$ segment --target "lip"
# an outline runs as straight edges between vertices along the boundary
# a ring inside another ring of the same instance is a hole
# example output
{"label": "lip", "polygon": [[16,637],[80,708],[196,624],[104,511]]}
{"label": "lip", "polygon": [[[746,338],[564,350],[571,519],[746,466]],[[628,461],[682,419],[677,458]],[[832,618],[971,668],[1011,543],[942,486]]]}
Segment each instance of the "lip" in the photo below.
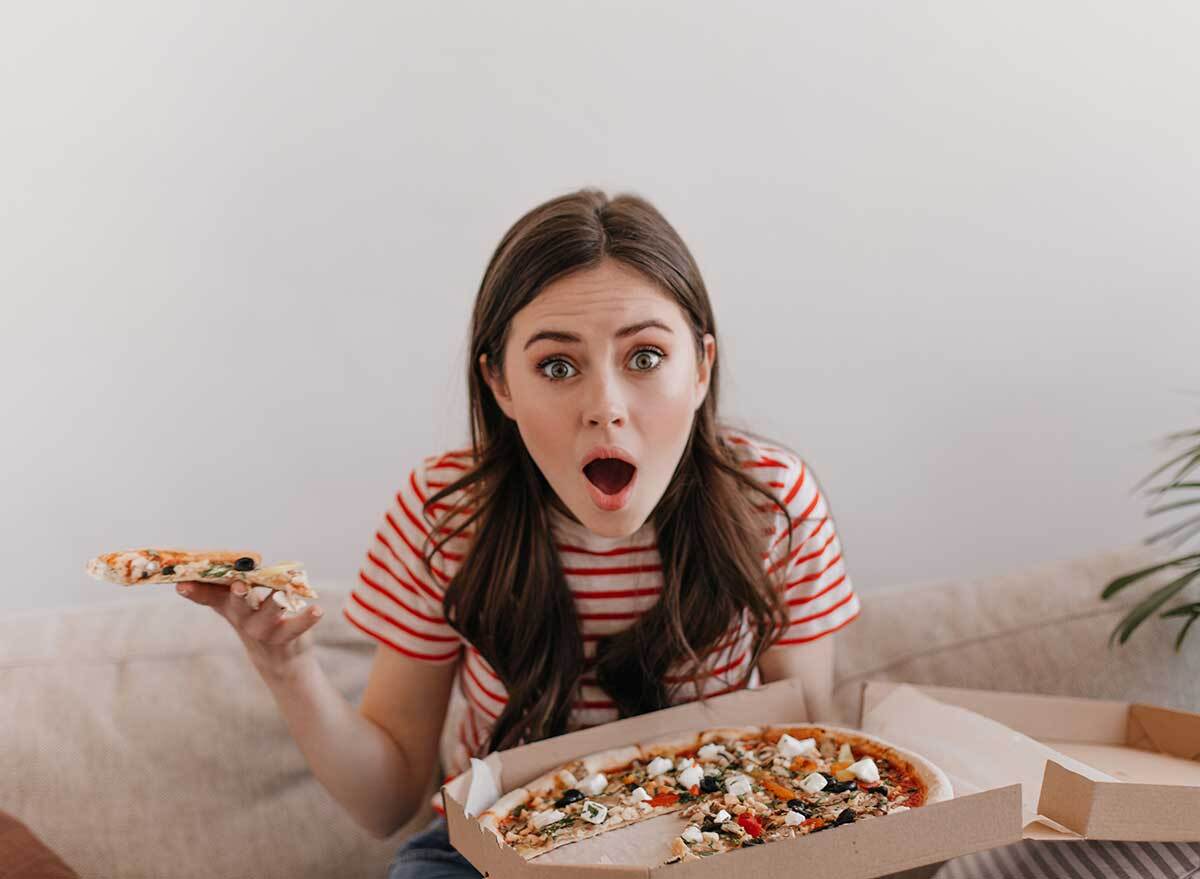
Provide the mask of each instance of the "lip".
{"label": "lip", "polygon": [[638,465],[634,456],[622,447],[610,445],[597,445],[589,450],[585,456],[580,466],[581,471],[594,460],[601,458],[615,458],[626,462],[636,469]]}

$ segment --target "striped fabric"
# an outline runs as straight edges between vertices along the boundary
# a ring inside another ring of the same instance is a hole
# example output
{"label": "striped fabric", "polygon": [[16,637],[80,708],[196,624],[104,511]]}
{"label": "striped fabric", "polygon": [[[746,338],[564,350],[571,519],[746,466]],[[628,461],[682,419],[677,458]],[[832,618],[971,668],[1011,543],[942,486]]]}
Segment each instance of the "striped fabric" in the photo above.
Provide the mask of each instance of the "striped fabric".
{"label": "striped fabric", "polygon": [[1200,876],[1200,842],[1142,842],[1026,840],[1018,843],[953,859],[945,863],[934,875],[935,879],[1078,879],[1180,879]]}
{"label": "striped fabric", "polygon": [[[420,560],[420,550],[433,525],[420,515],[424,500],[459,477],[470,465],[470,450],[457,450],[425,458],[403,483],[377,529],[354,588],[343,606],[343,615],[365,635],[408,656],[431,663],[459,663],[439,751],[444,771],[452,777],[467,768],[470,756],[482,756],[490,730],[506,704],[506,688],[482,655],[447,624],[442,609],[443,593],[469,548],[471,528],[446,544],[434,558],[431,577]],[[782,571],[791,622],[778,645],[803,644],[837,631],[858,616],[860,605],[843,563],[841,547],[826,500],[813,473],[798,454],[728,429],[720,434],[743,468],[785,503],[792,519],[792,550],[787,554],[786,518],[760,495],[752,495],[763,521],[763,562],[768,572]],[[552,515],[553,536],[580,621],[585,659],[590,664],[600,638],[625,629],[659,598],[663,572],[651,521],[625,538],[603,538],[555,511]],[[701,684],[705,697],[735,690],[752,648],[752,633],[744,619],[709,656],[709,676]],[[617,708],[586,669],[569,720],[570,731],[618,720]],[[691,701],[701,695],[693,684],[679,688],[673,704]],[[430,508],[435,518],[453,506],[454,495]],[[672,669],[667,681],[680,684],[681,669]],[[754,668],[748,686],[758,686],[758,670]]]}

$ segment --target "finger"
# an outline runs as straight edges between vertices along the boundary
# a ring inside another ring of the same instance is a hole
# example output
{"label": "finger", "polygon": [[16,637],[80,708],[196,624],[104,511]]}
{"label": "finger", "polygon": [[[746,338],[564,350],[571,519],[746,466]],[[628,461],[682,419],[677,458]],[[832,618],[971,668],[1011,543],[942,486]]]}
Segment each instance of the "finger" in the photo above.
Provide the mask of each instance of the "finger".
{"label": "finger", "polygon": [[273,595],[263,601],[257,610],[252,610],[241,620],[241,629],[247,636],[266,644],[279,644],[296,637],[316,622],[321,616],[320,608],[312,607],[305,608],[298,613],[290,612],[279,604]]}
{"label": "finger", "polygon": [[218,606],[226,600],[229,592],[228,586],[224,584],[216,584],[197,581],[181,581],[176,584],[177,593],[196,603],[211,606]]}
{"label": "finger", "polygon": [[296,613],[286,611],[277,615],[273,623],[273,628],[262,641],[267,644],[274,646],[284,644],[297,638],[315,626],[320,620],[323,614],[322,609],[316,606],[309,606]]}

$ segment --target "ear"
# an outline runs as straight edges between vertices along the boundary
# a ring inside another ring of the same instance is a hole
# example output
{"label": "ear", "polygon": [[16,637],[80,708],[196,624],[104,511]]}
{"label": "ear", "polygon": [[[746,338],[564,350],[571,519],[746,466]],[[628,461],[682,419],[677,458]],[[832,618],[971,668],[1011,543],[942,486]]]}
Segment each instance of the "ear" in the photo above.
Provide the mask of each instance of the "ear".
{"label": "ear", "polygon": [[512,401],[506,386],[500,378],[491,368],[486,354],[481,354],[479,360],[480,371],[485,381],[491,390],[498,405],[507,417],[515,421]]}
{"label": "ear", "polygon": [[696,400],[694,411],[698,410],[706,398],[710,383],[712,368],[716,355],[715,344],[715,337],[711,334],[705,334],[703,341],[704,358],[698,365],[698,376],[695,388]]}

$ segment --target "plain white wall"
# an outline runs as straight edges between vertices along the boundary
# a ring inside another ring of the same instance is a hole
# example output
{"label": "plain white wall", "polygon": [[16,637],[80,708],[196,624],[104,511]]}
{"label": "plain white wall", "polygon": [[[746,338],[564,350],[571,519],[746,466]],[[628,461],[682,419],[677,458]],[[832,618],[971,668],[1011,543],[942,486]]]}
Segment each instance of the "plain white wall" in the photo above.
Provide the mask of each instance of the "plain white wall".
{"label": "plain white wall", "polygon": [[936,578],[978,576],[1136,542],[1164,526],[1131,488],[1167,457],[1159,438],[1197,424],[1200,299],[1197,245],[1200,12],[1193,3],[839,4],[479,2],[321,4],[250,2],[8,5],[0,29],[0,257],[4,572],[0,609],[134,600],[133,591],[89,580],[83,564],[98,552],[152,544],[257,548],[268,561],[304,560],[316,584],[351,581],[393,489],[419,457],[467,442],[465,337],[472,302],[489,254],[509,225],[537,202],[587,184],[649,197],[685,237],[704,273],[717,314],[725,412],[787,442],[807,456],[831,500],[852,578],[861,592]]}

